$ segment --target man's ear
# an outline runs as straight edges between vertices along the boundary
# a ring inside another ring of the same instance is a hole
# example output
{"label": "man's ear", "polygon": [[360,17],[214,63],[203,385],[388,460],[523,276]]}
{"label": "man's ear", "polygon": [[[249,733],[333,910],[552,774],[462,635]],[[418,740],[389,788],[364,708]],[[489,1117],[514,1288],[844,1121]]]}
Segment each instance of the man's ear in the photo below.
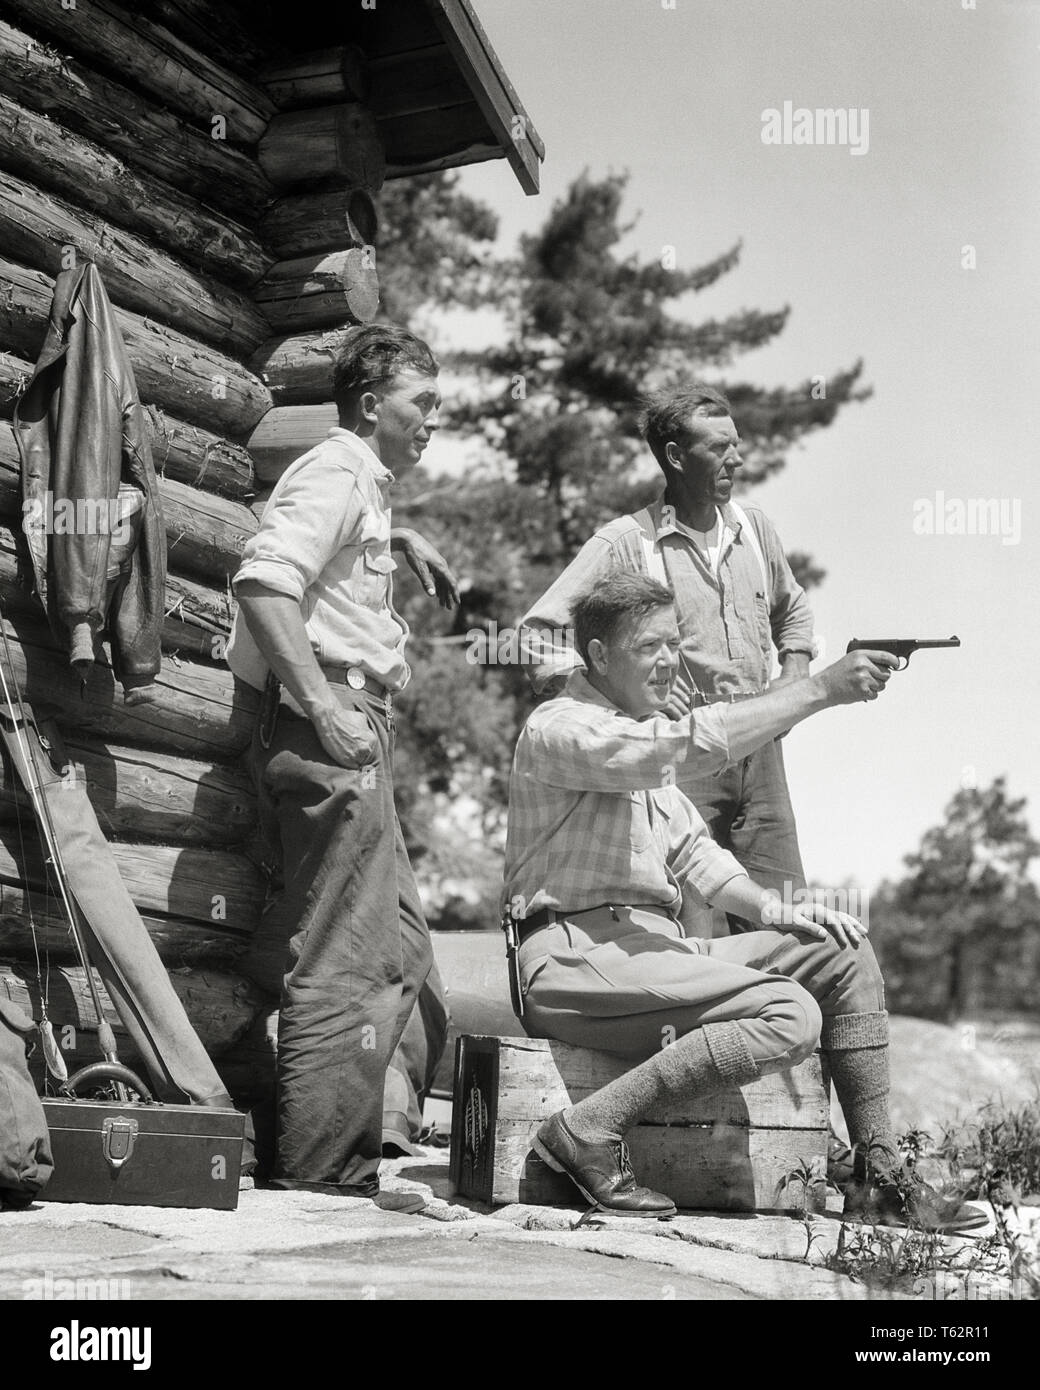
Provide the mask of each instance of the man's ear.
{"label": "man's ear", "polygon": [[673,441],[669,441],[665,447],[665,452],[666,468],[681,470],[683,466],[683,459],[679,445]]}
{"label": "man's ear", "polygon": [[364,391],[358,401],[358,411],[359,419],[373,425],[377,422],[380,398],[375,391]]}
{"label": "man's ear", "polygon": [[591,670],[598,674],[605,674],[607,667],[607,650],[603,642],[599,638],[594,638],[588,644],[588,663]]}

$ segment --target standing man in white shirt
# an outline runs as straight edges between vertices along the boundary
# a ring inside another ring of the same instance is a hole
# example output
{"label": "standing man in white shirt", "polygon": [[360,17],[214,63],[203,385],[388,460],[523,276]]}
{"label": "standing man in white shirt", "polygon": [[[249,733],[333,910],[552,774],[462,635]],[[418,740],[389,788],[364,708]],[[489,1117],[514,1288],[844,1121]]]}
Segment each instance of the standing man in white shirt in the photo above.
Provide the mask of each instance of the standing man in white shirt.
{"label": "standing man in white shirt", "polygon": [[[644,414],[643,435],[665,478],[664,494],[643,511],[611,521],[591,537],[568,567],[522,619],[535,689],[555,693],[580,662],[567,639],[575,600],[613,572],[643,572],[673,590],[681,637],[680,668],[668,709],[674,718],[708,704],[736,702],[762,693],[770,686],[775,657],[779,658],[782,682],[807,676],[814,647],[812,615],[804,593],[791,571],[775,529],[758,507],[732,501],[734,475],[742,465],[739,437],[728,400],[713,387],[696,383],[652,397]],[[701,813],[714,838],[732,853],[754,879],[792,902],[806,885],[779,739],[709,775],[681,771],[679,785]]]}
{"label": "standing man in white shirt", "polygon": [[[233,583],[239,609],[227,655],[234,674],[266,693],[252,752],[263,821],[277,829],[285,889],[266,913],[245,963],[246,973],[269,973],[273,952],[284,962],[279,1030],[275,1185],[371,1198],[392,1207],[392,1195],[378,1193],[385,1072],[433,963],[430,939],[395,810],[392,774],[394,697],[410,679],[404,651],[409,629],[392,605],[390,488],[418,463],[439,421],[438,364],[424,342],[394,325],[370,325],[351,334],[336,365],[333,388],[341,426],[290,466],[274,490]],[[410,563],[446,604],[458,594],[444,560],[414,533],[396,533]]]}

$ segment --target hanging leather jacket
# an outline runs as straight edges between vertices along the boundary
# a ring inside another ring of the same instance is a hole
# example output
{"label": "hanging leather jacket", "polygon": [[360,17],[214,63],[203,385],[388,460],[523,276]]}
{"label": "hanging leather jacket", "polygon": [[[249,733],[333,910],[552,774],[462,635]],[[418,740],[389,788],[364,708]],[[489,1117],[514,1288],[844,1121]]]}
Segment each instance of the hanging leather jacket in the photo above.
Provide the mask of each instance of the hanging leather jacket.
{"label": "hanging leather jacket", "polygon": [[31,380],[15,411],[16,436],[22,462],[23,520],[37,589],[55,634],[81,676],[86,675],[102,633],[110,638],[113,668],[125,692],[152,682],[159,671],[166,571],[165,533],[149,438],[127,353],[99,272],[92,261],[61,272],[56,280],[46,339]]}

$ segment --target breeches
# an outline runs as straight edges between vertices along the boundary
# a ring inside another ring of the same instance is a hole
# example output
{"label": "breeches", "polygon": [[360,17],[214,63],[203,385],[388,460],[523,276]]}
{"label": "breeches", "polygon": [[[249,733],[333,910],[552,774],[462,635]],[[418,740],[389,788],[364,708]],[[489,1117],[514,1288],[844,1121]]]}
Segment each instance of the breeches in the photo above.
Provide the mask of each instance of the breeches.
{"label": "breeches", "polygon": [[564,917],[527,938],[520,948],[521,981],[525,1000],[524,1027],[530,1036],[547,1037],[643,1061],[678,1037],[712,1022],[736,1021],[761,1072],[785,1069],[811,1054],[828,1019],[844,1014],[873,1013],[884,1009],[883,983],[872,948],[865,940],[857,948],[841,945],[831,936],[822,941],[772,929],[709,940],[682,937],[679,925],[662,910],[615,905]]}

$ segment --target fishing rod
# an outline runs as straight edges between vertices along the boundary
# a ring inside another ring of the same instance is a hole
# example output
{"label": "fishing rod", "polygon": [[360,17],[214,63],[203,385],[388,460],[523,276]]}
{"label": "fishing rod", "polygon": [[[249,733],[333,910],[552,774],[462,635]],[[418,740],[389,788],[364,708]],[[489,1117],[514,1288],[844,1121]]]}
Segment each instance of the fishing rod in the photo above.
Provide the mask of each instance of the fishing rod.
{"label": "fishing rod", "polygon": [[[46,852],[57,884],[76,950],[84,971],[98,1025],[98,1042],[106,1062],[118,1066],[118,1058],[115,1036],[105,1016],[84,941],[78,910],[69,893],[63,860],[43,787],[41,770],[33,739],[25,734],[30,724],[30,715],[25,705],[17,679],[6,627],[6,611],[0,601],[0,630],[6,663],[10,670],[14,689],[13,698],[4,668],[0,662],[0,686],[14,723],[15,741],[25,769],[24,781],[43,836]],[[121,1101],[127,1099],[121,1083],[118,1087]],[[34,715],[31,715],[32,727],[40,738]]]}

